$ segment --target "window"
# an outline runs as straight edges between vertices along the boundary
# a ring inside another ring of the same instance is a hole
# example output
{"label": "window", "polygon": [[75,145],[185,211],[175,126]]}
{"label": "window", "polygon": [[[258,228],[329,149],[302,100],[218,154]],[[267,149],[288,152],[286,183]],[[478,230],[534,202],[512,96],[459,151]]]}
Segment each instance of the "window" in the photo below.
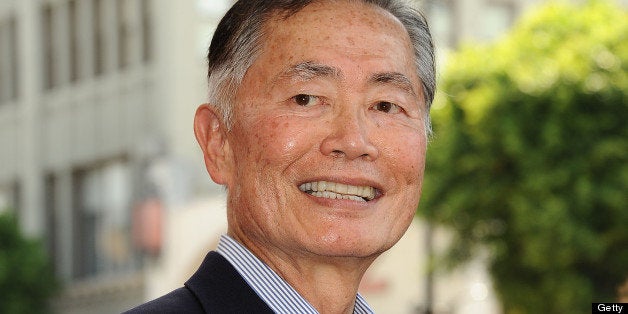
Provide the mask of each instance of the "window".
{"label": "window", "polygon": [[118,63],[117,64],[118,69],[124,69],[133,63],[146,63],[150,61],[152,57],[152,23],[151,0],[115,0],[116,10]]}
{"label": "window", "polygon": [[132,23],[131,25],[132,10],[129,10],[129,0],[116,0],[117,25],[118,55],[118,68],[121,69],[128,67],[130,60],[130,49],[131,33]]}
{"label": "window", "polygon": [[94,75],[98,76],[104,73],[104,61],[105,56],[104,45],[104,37],[105,37],[103,21],[103,15],[102,0],[93,0],[92,7],[93,34],[94,56]]}
{"label": "window", "polygon": [[48,255],[52,264],[53,269],[57,269],[56,258],[58,250],[57,247],[57,229],[56,194],[57,181],[55,176],[51,174],[46,176],[44,180],[45,206],[45,216],[46,235],[44,240]]}
{"label": "window", "polygon": [[9,98],[5,89],[8,83],[5,82],[8,81],[8,74],[5,69],[6,63],[5,59],[9,60],[7,54],[2,48],[6,46],[4,42],[4,37],[3,26],[0,22],[0,104]]}
{"label": "window", "polygon": [[48,90],[54,88],[57,84],[56,80],[54,52],[53,23],[54,9],[51,3],[45,3],[42,8],[42,33],[43,53],[44,73],[43,77],[44,81],[43,85],[44,89]]}
{"label": "window", "polygon": [[12,84],[11,85],[12,87],[9,92],[9,99],[17,99],[19,96],[19,70],[18,72],[19,61],[18,57],[20,56],[18,47],[19,43],[18,41],[17,26],[16,18],[13,14],[9,20],[9,43],[11,59],[11,72],[10,76]]}
{"label": "window", "polygon": [[[148,0],[65,0],[64,2],[54,1],[42,1],[40,9],[43,75],[42,74],[43,90],[50,90],[69,83],[76,83],[86,76],[100,76],[111,70],[117,69],[123,70],[135,63],[148,62],[152,59],[152,2]],[[9,85],[18,76],[17,62],[7,61],[9,57],[14,58],[18,57],[17,44],[6,44],[16,42],[19,38],[15,33],[15,22],[5,23],[0,20],[0,72],[0,101],[10,97],[16,97],[18,89],[16,84]],[[85,69],[83,61],[91,62],[91,71]],[[85,45],[91,45],[89,50]],[[85,13],[90,16],[85,18]]]}
{"label": "window", "polygon": [[80,78],[79,57],[79,38],[78,31],[79,21],[79,17],[77,5],[77,0],[70,0],[68,3],[68,20],[69,42],[69,60],[70,64],[69,75],[70,82],[76,82]]}
{"label": "window", "polygon": [[130,172],[127,164],[121,161],[115,161],[88,170],[79,170],[74,173],[74,234],[73,273],[75,278],[81,278],[122,271],[132,268],[134,264],[134,255],[132,250],[130,230]]}
{"label": "window", "polygon": [[0,103],[17,99],[19,91],[18,65],[19,61],[18,47],[17,24],[15,16],[11,15],[6,19],[0,21]]}
{"label": "window", "polygon": [[140,0],[141,24],[142,24],[141,28],[142,32],[141,36],[142,40],[141,46],[142,52],[142,61],[146,63],[150,62],[153,59],[152,50],[153,39],[152,34],[152,10],[150,0]]}

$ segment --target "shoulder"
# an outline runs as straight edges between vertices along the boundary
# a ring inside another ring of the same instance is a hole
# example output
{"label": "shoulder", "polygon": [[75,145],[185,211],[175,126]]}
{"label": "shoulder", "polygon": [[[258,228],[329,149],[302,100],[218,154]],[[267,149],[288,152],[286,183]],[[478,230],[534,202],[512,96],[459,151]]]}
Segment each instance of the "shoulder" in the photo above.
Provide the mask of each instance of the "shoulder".
{"label": "shoulder", "polygon": [[167,314],[174,313],[226,313],[230,314],[237,313],[273,313],[271,309],[262,301],[228,261],[218,253],[210,252],[194,275],[186,282],[184,287],[175,290],[166,295],[125,312],[125,314],[163,313]]}
{"label": "shoulder", "polygon": [[134,308],[124,313],[129,314],[156,313],[165,313],[163,314],[172,313],[204,313],[201,304],[191,291],[186,286],[175,290],[161,297]]}
{"label": "shoulder", "polygon": [[268,306],[253,290],[245,281],[231,264],[220,254],[216,252],[210,252],[206,257],[198,271],[184,284],[201,302],[203,308],[207,309],[212,313],[273,313]]}

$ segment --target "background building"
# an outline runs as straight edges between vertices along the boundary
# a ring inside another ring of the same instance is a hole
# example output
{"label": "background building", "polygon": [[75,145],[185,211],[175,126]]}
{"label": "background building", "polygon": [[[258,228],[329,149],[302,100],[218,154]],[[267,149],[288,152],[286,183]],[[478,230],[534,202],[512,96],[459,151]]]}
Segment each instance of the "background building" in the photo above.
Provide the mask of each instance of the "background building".
{"label": "background building", "polygon": [[[198,50],[199,26],[204,19],[215,21],[217,17],[197,14],[197,2],[160,0],[5,0],[0,3],[0,206],[16,211],[22,228],[27,234],[44,238],[57,274],[65,284],[65,292],[57,301],[60,312],[113,312],[146,299],[144,268],[158,261],[163,242],[158,237],[166,233],[145,228],[161,222],[168,212],[200,195],[217,197],[220,190],[205,179],[202,160],[195,150],[191,123],[195,107],[204,100],[203,60]],[[204,36],[209,37],[212,27],[208,26]]]}
{"label": "background building", "polygon": [[[56,272],[64,284],[64,290],[53,304],[60,313],[111,313],[120,311],[176,288],[195,270],[207,250],[214,247],[219,235],[225,231],[224,198],[221,188],[212,183],[204,168],[201,153],[197,150],[192,130],[194,110],[205,98],[205,53],[214,28],[231,0],[2,0],[0,4],[0,210],[14,210],[25,233],[44,238]],[[483,313],[498,312],[481,260],[456,273],[438,277],[433,290],[426,289],[426,252],[431,244],[438,250],[448,238],[444,232],[427,233],[424,224],[417,220],[399,245],[376,262],[365,278],[362,288],[371,304],[383,313],[414,313],[431,301],[436,310],[443,313]],[[416,2],[428,16],[439,47],[439,60],[445,63],[447,51],[466,41],[490,41],[504,33],[525,10],[539,1],[531,0],[445,0]],[[435,242],[425,242],[426,235],[434,235]]]}

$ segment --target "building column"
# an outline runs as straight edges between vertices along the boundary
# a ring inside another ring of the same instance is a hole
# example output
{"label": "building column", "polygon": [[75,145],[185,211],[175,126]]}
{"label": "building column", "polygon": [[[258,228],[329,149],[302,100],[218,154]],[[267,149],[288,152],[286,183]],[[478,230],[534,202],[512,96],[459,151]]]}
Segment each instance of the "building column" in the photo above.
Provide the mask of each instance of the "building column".
{"label": "building column", "polygon": [[16,8],[21,24],[18,28],[19,48],[22,56],[19,60],[20,74],[19,94],[22,100],[20,110],[21,124],[19,128],[18,171],[21,184],[20,192],[21,206],[19,215],[20,225],[23,231],[29,236],[42,236],[44,229],[44,186],[41,159],[41,110],[40,106],[41,86],[41,81],[40,34],[39,30],[40,26],[38,1],[29,0],[16,2]]}

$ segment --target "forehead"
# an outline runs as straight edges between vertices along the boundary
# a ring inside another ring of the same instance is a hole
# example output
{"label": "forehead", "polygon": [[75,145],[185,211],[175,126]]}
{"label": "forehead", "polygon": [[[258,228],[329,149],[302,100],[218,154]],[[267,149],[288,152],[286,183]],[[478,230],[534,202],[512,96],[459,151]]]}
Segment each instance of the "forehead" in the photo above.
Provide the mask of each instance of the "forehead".
{"label": "forehead", "polygon": [[[377,86],[403,86],[405,90],[412,90],[414,95],[422,94],[421,80],[416,69],[413,48],[409,35],[399,20],[384,9],[357,1],[323,1],[314,3],[287,17],[278,14],[269,20],[263,29],[259,53],[244,75],[242,82],[236,93],[235,103],[248,103],[290,92],[297,86],[291,83],[310,81],[306,76],[290,76],[286,79],[285,74],[297,69],[299,64],[310,64],[319,65],[331,70],[334,75],[322,75],[318,71],[313,77],[318,83],[331,82],[344,91],[351,91]],[[397,77],[407,78],[406,82],[399,80],[382,81],[376,78],[380,73],[393,74]],[[395,81],[404,83],[395,85]],[[297,74],[307,74],[305,71]]]}
{"label": "forehead", "polygon": [[313,1],[299,9],[276,14],[268,20],[273,23],[291,22],[291,18],[296,17],[297,21],[304,22],[315,21],[321,24],[332,21],[336,22],[347,21],[351,23],[357,20],[361,20],[374,28],[383,27],[389,27],[391,22],[403,27],[394,15],[378,5],[356,0],[320,0],[318,1]]}
{"label": "forehead", "polygon": [[[305,53],[309,51],[298,51],[303,48],[339,49],[348,54],[384,54],[389,53],[391,49],[400,52],[412,54],[412,45],[406,30],[399,20],[390,13],[383,9],[372,4],[366,4],[359,1],[319,1],[308,5],[299,11],[288,16],[277,14],[267,22],[264,28],[264,43],[262,53],[270,51],[274,54],[287,55],[281,52]],[[318,49],[315,53],[322,53]]]}

